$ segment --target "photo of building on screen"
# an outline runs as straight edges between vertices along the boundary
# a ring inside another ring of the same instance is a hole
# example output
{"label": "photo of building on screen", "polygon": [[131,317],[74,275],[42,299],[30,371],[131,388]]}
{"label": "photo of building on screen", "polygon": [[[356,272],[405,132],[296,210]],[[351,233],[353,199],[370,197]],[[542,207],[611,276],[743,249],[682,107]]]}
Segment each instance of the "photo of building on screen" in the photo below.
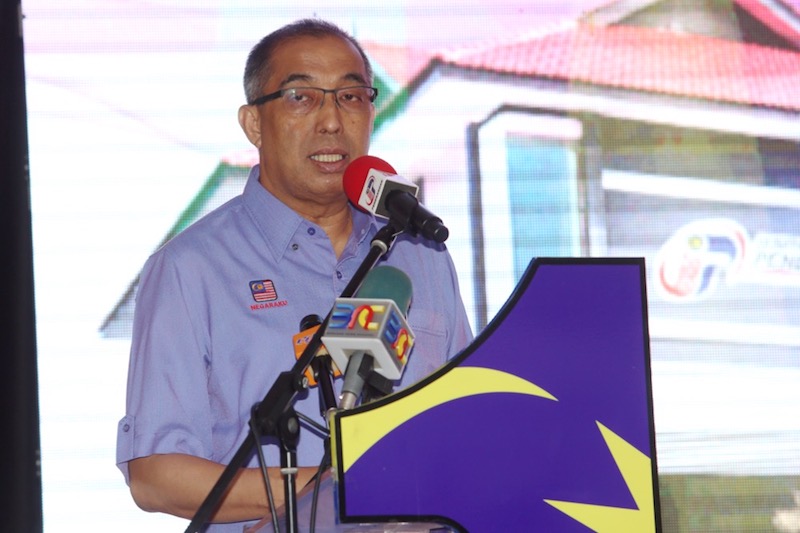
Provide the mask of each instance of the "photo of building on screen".
{"label": "photo of building on screen", "polygon": [[[363,43],[374,65],[379,96],[371,153],[393,163],[400,173],[420,184],[422,202],[446,221],[452,238],[446,243],[458,268],[465,303],[476,332],[492,322],[533,257],[645,257],[646,263],[658,462],[661,483],[664,531],[675,531],[692,516],[705,516],[707,531],[748,531],[724,528],[720,518],[738,490],[773,502],[759,512],[764,525],[785,532],[800,532],[797,499],[800,423],[785,414],[786,402],[797,402],[796,384],[783,387],[782,374],[800,363],[800,1],[683,2],[676,1],[592,2],[594,8],[568,23],[454,49],[422,49],[371,41]],[[175,224],[154,238],[154,248],[241,191],[256,153],[220,154],[220,164],[191,203],[176,211]],[[133,280],[100,329],[107,338],[129,336],[137,281]],[[696,493],[717,493],[706,497],[703,512]]]}

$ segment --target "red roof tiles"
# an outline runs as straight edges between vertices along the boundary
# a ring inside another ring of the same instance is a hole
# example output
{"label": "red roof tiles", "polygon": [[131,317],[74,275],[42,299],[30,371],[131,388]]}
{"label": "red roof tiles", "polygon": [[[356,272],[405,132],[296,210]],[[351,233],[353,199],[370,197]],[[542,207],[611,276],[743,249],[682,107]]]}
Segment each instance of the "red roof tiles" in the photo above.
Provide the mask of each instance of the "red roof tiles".
{"label": "red roof tiles", "polygon": [[647,28],[624,26],[594,27],[579,26],[572,30],[474,52],[468,52],[444,58],[445,62],[462,67],[523,76],[540,77],[651,92],[800,111],[800,53],[695,35],[681,34]]}
{"label": "red roof tiles", "polygon": [[427,66],[434,54],[423,50],[407,47],[369,41],[365,41],[361,44],[372,59],[383,68],[390,77],[401,85],[405,86]]}

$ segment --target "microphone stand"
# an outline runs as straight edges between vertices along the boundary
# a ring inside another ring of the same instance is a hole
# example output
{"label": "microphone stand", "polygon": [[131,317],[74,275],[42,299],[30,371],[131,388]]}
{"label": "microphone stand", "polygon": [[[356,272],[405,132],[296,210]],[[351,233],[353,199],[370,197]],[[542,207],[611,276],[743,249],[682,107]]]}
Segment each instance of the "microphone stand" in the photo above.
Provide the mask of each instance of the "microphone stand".
{"label": "microphone stand", "polygon": [[[295,476],[297,471],[296,450],[299,439],[300,424],[293,406],[297,395],[308,387],[304,372],[313,361],[322,344],[321,339],[330,318],[330,311],[291,370],[280,373],[261,402],[253,405],[250,422],[260,428],[262,436],[277,437],[281,451],[281,471],[284,477],[286,527],[289,533],[297,533],[297,500],[295,488]],[[251,430],[195,514],[184,533],[197,533],[210,519],[239,469],[243,468],[249,455],[259,443]],[[368,272],[375,266],[379,259],[389,251],[396,237],[405,230],[406,224],[391,220],[375,234],[369,252],[340,296],[346,298],[354,295]]]}
{"label": "microphone stand", "polygon": [[[335,409],[337,405],[333,382],[332,358],[329,354],[320,351],[311,363],[312,375],[319,387],[319,395],[320,413],[323,419],[327,420],[327,414],[331,409]],[[317,314],[311,314],[303,318],[300,323],[300,331],[302,332],[315,326],[319,328],[322,319]]]}

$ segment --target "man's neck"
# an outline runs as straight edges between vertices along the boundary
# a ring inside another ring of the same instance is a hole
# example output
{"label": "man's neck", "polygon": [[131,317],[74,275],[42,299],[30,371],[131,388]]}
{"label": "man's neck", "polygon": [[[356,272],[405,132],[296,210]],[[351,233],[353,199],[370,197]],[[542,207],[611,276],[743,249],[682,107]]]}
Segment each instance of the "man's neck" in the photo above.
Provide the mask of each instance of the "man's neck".
{"label": "man's neck", "polygon": [[352,232],[353,224],[350,208],[345,204],[343,209],[334,213],[321,216],[308,216],[302,213],[301,216],[319,225],[326,233],[331,243],[337,258],[341,256]]}
{"label": "man's neck", "polygon": [[320,203],[304,202],[292,197],[281,198],[280,194],[269,186],[269,182],[262,176],[259,180],[262,186],[278,199],[303,218],[320,226],[326,233],[333,247],[336,257],[340,257],[349,239],[353,226],[352,216],[348,201],[342,192],[341,199],[328,203]]}

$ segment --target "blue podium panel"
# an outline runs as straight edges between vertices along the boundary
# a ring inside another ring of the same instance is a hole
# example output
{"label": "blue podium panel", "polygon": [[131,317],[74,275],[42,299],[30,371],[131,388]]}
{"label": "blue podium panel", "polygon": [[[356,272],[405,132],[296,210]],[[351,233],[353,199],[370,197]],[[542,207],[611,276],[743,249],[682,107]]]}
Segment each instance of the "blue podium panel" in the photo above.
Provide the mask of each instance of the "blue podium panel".
{"label": "blue podium panel", "polygon": [[643,533],[659,530],[655,454],[643,259],[581,259],[534,259],[503,310],[465,351],[424,381],[380,401],[335,415],[332,423],[338,518],[341,523],[384,522],[434,522],[472,533],[499,531],[529,531]]}

